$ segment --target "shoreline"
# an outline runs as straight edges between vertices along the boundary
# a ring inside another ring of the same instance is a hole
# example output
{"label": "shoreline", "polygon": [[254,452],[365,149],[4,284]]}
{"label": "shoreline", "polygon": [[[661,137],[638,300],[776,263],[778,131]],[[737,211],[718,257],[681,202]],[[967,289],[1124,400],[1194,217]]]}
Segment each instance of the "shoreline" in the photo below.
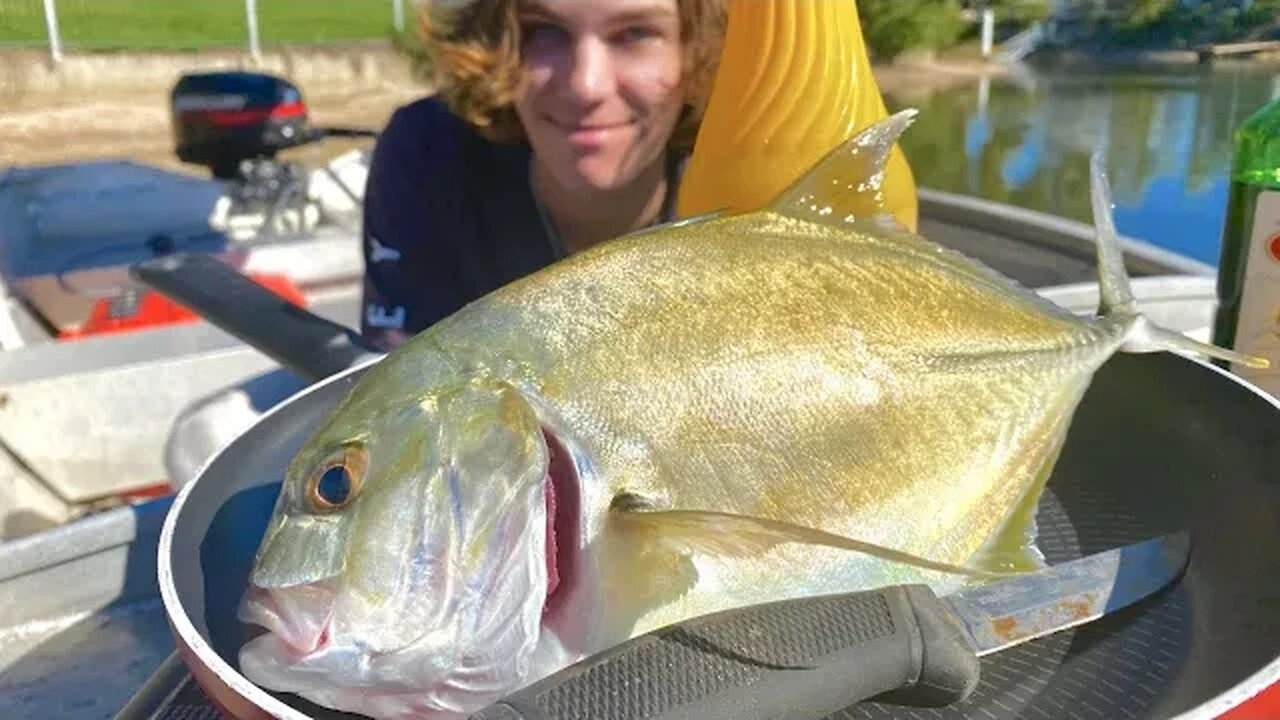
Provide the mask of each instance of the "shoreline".
{"label": "shoreline", "polygon": [[1271,51],[1236,57],[1221,57],[1206,63],[1200,61],[1198,52],[1193,49],[1161,48],[1153,49],[1132,48],[1128,49],[1063,49],[1047,51],[1038,57],[1036,62],[1061,67],[1090,66],[1098,67],[1191,66],[1202,66],[1209,67],[1216,65],[1280,66],[1280,51]]}
{"label": "shoreline", "polygon": [[937,56],[931,54],[908,55],[892,62],[873,63],[871,69],[882,94],[908,99],[920,99],[941,91],[977,83],[984,79],[992,79],[1008,77],[1016,71],[1011,66],[978,58]]}
{"label": "shoreline", "polygon": [[[219,70],[256,70],[284,76],[300,88],[314,124],[381,128],[395,108],[427,93],[429,88],[412,76],[407,58],[386,43],[377,45],[361,44],[339,47],[292,47],[264,52],[260,64],[243,51],[116,53],[70,55],[58,66],[45,53],[29,50],[0,50],[0,172],[7,166],[48,165],[125,159],[187,174],[206,175],[204,168],[182,163],[174,152],[169,104],[172,87],[183,73]],[[287,152],[322,160],[359,142],[333,140]]]}
{"label": "shoreline", "polygon": [[[342,86],[347,91],[414,85],[424,94],[430,88],[414,74],[409,57],[387,41],[323,45],[290,45],[267,50],[258,63],[244,49],[228,48],[188,51],[101,52],[67,55],[61,63],[54,63],[43,48],[0,48],[0,108],[7,110],[75,104],[84,100],[110,99],[122,94],[167,93],[180,74],[196,70],[232,69],[259,70],[280,74],[292,80],[308,95],[308,88]],[[985,79],[1020,74],[1019,63],[1010,65],[981,58],[972,43],[938,51],[909,51],[891,61],[872,61],[872,71],[882,92],[931,92]],[[1195,49],[1161,48],[1132,48],[1116,49],[1086,47],[1044,49],[1024,61],[1027,66],[1064,67],[1157,67],[1202,65]],[[1221,58],[1203,65],[1280,65],[1280,50],[1250,56]]]}
{"label": "shoreline", "polygon": [[47,105],[55,96],[68,96],[86,99],[105,99],[124,94],[168,93],[181,74],[189,72],[221,70],[256,70],[283,75],[305,90],[308,85],[324,86],[341,83],[352,89],[413,82],[408,60],[388,43],[353,43],[340,46],[289,46],[263,52],[259,63],[246,51],[235,49],[215,49],[196,52],[162,51],[69,54],[56,64],[45,51],[29,49],[0,49],[0,108],[8,109],[30,105]]}
{"label": "shoreline", "polygon": [[[282,75],[299,85],[316,124],[353,125],[381,129],[395,108],[431,93],[430,86],[412,72],[410,58],[388,44],[314,47],[298,46],[269,51],[258,64],[244,51],[116,53],[70,55],[58,66],[39,50],[0,50],[0,166],[75,163],[112,159],[125,159],[198,174],[202,169],[179,162],[172,147],[168,96],[177,77],[186,72],[220,69],[260,70]],[[974,46],[964,46],[939,53],[908,53],[891,62],[874,62],[871,69],[881,94],[891,103],[920,104],[936,93],[998,79],[1019,81],[1028,68],[982,59]],[[1032,58],[1028,65],[1052,68],[1088,67],[1200,66],[1193,51],[1114,51],[1110,52],[1047,51]],[[1218,60],[1218,64],[1276,64],[1280,69],[1280,57]]]}
{"label": "shoreline", "polygon": [[[172,148],[168,95],[178,78],[187,72],[217,70],[259,70],[284,76],[299,86],[315,124],[353,125],[381,129],[395,108],[430,93],[430,86],[412,73],[410,58],[388,44],[314,47],[297,46],[265,52],[259,64],[244,51],[231,49],[202,52],[159,52],[69,55],[58,65],[40,50],[0,50],[0,167],[87,162],[120,158],[199,175],[203,169],[179,162]],[[919,99],[919,93],[932,93],[1006,74],[1009,68],[973,57],[945,57],[909,53],[895,62],[874,64],[871,69],[881,93],[908,101]],[[350,143],[330,142],[325,147],[341,148]]]}
{"label": "shoreline", "polygon": [[[352,87],[416,84],[426,92],[429,88],[412,74],[409,58],[389,45],[364,44],[348,46],[288,47],[263,53],[262,62],[256,62],[246,52],[231,49],[194,52],[160,51],[71,54],[56,65],[45,52],[31,49],[0,49],[0,106],[8,108],[47,104],[53,96],[71,95],[95,97],[169,90],[181,73],[202,70],[259,70],[283,75],[300,86],[305,96],[308,87],[345,83]],[[888,84],[900,85],[907,82],[946,87],[985,76],[1003,75],[1008,69],[998,62],[957,55],[908,52],[895,61],[872,63],[872,70]]]}

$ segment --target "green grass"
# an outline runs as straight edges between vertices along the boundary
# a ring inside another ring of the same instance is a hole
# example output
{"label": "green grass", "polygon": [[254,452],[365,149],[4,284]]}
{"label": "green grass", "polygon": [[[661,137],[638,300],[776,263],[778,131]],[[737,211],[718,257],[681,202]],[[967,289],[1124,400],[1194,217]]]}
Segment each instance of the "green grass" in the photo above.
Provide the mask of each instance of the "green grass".
{"label": "green grass", "polygon": [[[246,47],[248,34],[244,0],[57,0],[59,27],[64,46],[70,49],[191,49],[213,47]],[[389,38],[393,28],[392,0],[257,0],[259,38],[263,46],[287,43],[311,43]],[[47,42],[42,0],[0,0],[0,45],[42,45]],[[405,0],[405,11],[411,22],[411,0]]]}

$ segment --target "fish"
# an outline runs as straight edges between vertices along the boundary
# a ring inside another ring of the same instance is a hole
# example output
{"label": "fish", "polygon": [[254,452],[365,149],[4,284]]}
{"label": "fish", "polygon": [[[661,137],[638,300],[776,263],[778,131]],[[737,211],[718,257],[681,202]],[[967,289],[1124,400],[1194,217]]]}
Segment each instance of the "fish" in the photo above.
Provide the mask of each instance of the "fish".
{"label": "fish", "polygon": [[755,603],[920,581],[940,592],[1040,566],[1034,548],[1034,511],[1092,375],[1115,353],[1171,351],[1257,363],[1158,326],[1142,316],[1129,289],[1099,158],[1094,159],[1093,207],[1097,226],[1101,303],[1096,316],[1074,315],[986,266],[909,231],[878,207],[889,150],[916,115],[908,109],[870,127],[831,151],[770,204],[754,212],[714,212],[616,238],[498,289],[432,326],[369,367],[291,460],[253,565],[237,617],[260,631],[239,650],[239,670],[259,686],[376,718],[457,718],[587,655],[682,619]]}

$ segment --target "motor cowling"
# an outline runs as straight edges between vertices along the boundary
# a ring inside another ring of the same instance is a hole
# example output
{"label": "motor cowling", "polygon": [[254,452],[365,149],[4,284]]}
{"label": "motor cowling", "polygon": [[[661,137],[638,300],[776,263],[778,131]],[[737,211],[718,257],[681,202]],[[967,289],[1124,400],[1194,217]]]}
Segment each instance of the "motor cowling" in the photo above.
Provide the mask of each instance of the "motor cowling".
{"label": "motor cowling", "polygon": [[271,157],[281,150],[309,142],[308,110],[299,89],[287,80],[264,73],[229,71],[185,74],[178,80],[171,93],[171,112],[176,154],[182,161],[207,167],[217,179],[231,179],[237,176],[243,161]]}

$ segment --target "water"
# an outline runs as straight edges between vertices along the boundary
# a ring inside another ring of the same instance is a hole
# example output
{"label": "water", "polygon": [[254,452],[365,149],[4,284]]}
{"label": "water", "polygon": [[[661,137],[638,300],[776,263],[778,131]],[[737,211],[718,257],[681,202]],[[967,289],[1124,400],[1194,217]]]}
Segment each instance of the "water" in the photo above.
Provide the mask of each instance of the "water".
{"label": "water", "polygon": [[1280,65],[1238,64],[1212,66],[1184,65],[1155,70],[1093,67],[1040,67],[1006,78],[997,78],[924,96],[886,96],[891,111],[914,106],[922,112],[901,142],[921,186],[965,194],[1089,222],[1089,157],[1096,147],[1104,149],[1115,196],[1115,217],[1120,232],[1216,265],[1224,221],[1233,130],[1252,112],[1280,94]]}

